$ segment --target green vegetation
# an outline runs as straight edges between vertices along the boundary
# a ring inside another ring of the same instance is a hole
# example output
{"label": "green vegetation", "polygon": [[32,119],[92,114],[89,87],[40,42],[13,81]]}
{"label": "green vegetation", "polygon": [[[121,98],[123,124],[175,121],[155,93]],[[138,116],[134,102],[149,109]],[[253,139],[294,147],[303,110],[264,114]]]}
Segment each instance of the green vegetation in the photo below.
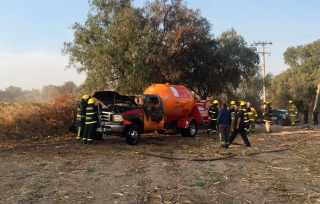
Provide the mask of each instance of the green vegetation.
{"label": "green vegetation", "polygon": [[[73,42],[65,42],[61,53],[69,56],[69,67],[75,67],[79,73],[83,72],[87,73],[87,78],[82,87],[88,92],[107,89],[111,89],[130,94],[143,92],[147,87],[154,83],[183,84],[202,98],[213,95],[218,96],[222,94],[232,95],[234,89],[238,87],[242,80],[255,76],[258,70],[255,65],[259,63],[259,56],[256,52],[256,48],[248,46],[243,37],[236,32],[233,28],[223,33],[216,39],[211,33],[211,26],[207,19],[201,16],[199,11],[187,8],[186,2],[179,0],[168,1],[164,0],[146,2],[143,8],[137,8],[133,7],[130,0],[119,1],[115,0],[108,0],[103,2],[99,1],[91,1],[91,10],[84,25],[77,23],[73,24],[74,36]],[[128,84],[135,84],[129,87]]]}
{"label": "green vegetation", "polygon": [[89,167],[85,170],[88,172],[95,172],[95,167]]}

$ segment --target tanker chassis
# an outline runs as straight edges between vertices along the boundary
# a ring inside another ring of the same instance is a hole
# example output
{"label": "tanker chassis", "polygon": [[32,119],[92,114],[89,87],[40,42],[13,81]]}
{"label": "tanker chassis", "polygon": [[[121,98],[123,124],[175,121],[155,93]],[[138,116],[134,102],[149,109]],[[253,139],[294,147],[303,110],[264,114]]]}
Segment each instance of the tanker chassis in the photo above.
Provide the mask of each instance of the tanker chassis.
{"label": "tanker chassis", "polygon": [[92,96],[105,104],[100,111],[100,126],[96,131],[106,134],[118,135],[125,138],[127,143],[131,145],[137,145],[140,139],[140,135],[144,133],[156,131],[162,134],[165,130],[172,129],[179,131],[182,136],[194,137],[196,135],[198,128],[198,124],[202,122],[202,116],[189,90],[183,86],[179,85],[161,84],[154,84],[147,88],[142,95],[132,96],[122,95],[117,92],[111,91],[105,91],[97,92]]}

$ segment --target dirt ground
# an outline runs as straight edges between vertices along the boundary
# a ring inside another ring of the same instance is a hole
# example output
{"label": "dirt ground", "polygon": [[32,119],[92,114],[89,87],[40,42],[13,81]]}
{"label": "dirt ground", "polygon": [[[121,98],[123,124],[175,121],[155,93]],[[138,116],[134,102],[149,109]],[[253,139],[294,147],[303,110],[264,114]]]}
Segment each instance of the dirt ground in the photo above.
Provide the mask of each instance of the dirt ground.
{"label": "dirt ground", "polygon": [[0,154],[0,203],[85,203],[164,204],[174,203],[178,204],[201,203],[233,204],[250,203],[254,204],[295,203],[320,203],[320,132],[311,125],[307,128],[301,124],[294,127],[272,125],[273,132],[269,134],[264,133],[264,126],[257,126],[256,131],[248,136],[253,147],[245,147],[240,135],[236,139],[229,149],[221,149],[217,135],[207,135],[204,130],[199,130],[196,138],[186,138],[174,133],[164,135],[148,134],[142,136],[140,143],[136,146],[127,145],[123,138],[109,136],[106,141],[101,141],[88,145],[75,141],[75,137],[70,136],[55,138],[51,137],[19,142],[1,143]]}

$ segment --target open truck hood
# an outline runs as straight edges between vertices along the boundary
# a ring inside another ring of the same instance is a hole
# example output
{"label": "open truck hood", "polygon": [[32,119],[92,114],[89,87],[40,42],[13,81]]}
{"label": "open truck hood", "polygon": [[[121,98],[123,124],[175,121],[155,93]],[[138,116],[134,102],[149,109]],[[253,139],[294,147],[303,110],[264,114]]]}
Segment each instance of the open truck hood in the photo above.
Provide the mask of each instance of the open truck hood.
{"label": "open truck hood", "polygon": [[91,96],[99,100],[105,105],[116,103],[131,103],[136,106],[138,106],[135,102],[135,101],[130,98],[130,97],[126,95],[122,95],[117,92],[113,91],[98,91],[100,92],[95,92],[93,96]]}

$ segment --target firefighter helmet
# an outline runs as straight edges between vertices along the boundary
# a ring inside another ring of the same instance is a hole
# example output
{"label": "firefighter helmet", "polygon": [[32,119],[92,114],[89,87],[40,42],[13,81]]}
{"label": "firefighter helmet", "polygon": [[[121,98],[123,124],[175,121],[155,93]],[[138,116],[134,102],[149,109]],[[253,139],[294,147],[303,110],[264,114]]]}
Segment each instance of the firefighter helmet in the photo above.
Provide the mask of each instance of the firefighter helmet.
{"label": "firefighter helmet", "polygon": [[218,100],[214,100],[213,103],[214,104],[219,104]]}
{"label": "firefighter helmet", "polygon": [[231,105],[235,105],[235,101],[231,101],[230,104]]}
{"label": "firefighter helmet", "polygon": [[89,99],[89,95],[87,94],[86,94],[82,96],[82,99],[87,100]]}
{"label": "firefighter helmet", "polygon": [[245,101],[240,101],[240,106],[244,106],[246,104]]}
{"label": "firefighter helmet", "polygon": [[267,105],[271,103],[272,102],[266,101],[263,103]]}
{"label": "firefighter helmet", "polygon": [[93,104],[95,102],[93,98],[91,98],[88,100],[88,104]]}
{"label": "firefighter helmet", "polygon": [[251,102],[250,103],[249,101],[245,103],[249,106],[253,105],[251,103]]}
{"label": "firefighter helmet", "polygon": [[292,100],[289,100],[289,103],[292,103]]}

